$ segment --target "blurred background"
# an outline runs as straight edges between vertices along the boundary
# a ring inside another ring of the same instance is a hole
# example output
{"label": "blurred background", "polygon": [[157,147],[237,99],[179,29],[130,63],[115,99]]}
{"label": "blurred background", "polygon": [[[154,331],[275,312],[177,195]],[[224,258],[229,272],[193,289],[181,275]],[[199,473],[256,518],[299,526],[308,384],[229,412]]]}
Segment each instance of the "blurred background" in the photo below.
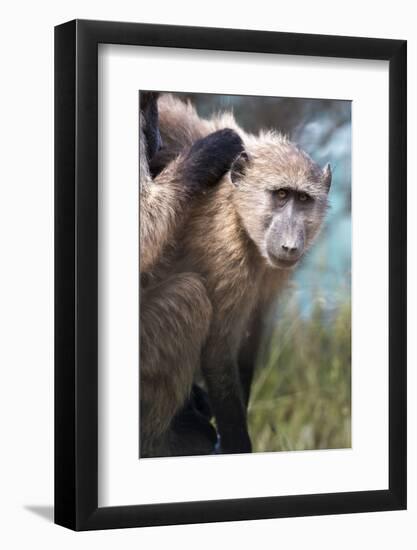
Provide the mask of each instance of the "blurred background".
{"label": "blurred background", "polygon": [[314,449],[346,448],[351,446],[351,102],[337,100],[213,95],[209,94],[175,94],[194,104],[200,115],[207,118],[219,111],[232,110],[238,122],[245,130],[256,134],[261,129],[276,129],[286,134],[323,167],[327,161],[331,163],[333,175],[330,193],[330,208],[323,231],[297,271],[291,285],[274,307],[270,318],[265,321],[264,340],[258,359],[249,407],[249,425],[254,451],[288,451]]}

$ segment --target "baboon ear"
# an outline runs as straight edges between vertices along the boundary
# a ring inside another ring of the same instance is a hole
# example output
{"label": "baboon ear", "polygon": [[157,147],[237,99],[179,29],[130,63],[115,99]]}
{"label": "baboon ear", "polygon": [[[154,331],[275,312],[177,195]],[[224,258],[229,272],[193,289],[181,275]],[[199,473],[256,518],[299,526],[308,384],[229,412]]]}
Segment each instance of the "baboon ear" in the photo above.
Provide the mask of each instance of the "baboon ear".
{"label": "baboon ear", "polygon": [[331,184],[332,178],[332,174],[331,167],[329,163],[327,163],[323,170],[323,180],[326,187],[327,191],[329,191]]}
{"label": "baboon ear", "polygon": [[233,184],[237,187],[242,177],[245,175],[246,169],[250,162],[249,154],[244,150],[236,159],[232,164],[230,173],[230,177]]}

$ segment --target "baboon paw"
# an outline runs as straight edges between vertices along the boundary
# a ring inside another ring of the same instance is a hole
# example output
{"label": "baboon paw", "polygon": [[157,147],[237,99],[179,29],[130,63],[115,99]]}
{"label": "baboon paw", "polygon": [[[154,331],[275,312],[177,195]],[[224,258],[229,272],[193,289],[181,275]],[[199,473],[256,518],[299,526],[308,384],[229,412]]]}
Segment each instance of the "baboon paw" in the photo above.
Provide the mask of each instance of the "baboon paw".
{"label": "baboon paw", "polygon": [[231,167],[236,158],[244,151],[244,145],[242,140],[238,134],[233,130],[229,129],[223,129],[212,133],[205,137],[196,141],[189,151],[185,160],[185,176],[186,180],[193,188],[202,189],[215,185]]}

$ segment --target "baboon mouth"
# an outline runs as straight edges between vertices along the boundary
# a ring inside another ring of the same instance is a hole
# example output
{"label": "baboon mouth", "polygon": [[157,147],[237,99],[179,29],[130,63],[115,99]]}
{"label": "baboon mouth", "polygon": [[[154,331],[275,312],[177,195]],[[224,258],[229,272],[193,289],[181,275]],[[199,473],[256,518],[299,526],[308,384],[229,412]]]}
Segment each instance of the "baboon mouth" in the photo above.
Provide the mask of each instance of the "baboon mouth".
{"label": "baboon mouth", "polygon": [[288,259],[282,258],[272,255],[268,255],[268,259],[271,264],[276,268],[285,269],[289,269],[295,266],[298,262],[300,258],[301,257],[299,257],[292,259]]}

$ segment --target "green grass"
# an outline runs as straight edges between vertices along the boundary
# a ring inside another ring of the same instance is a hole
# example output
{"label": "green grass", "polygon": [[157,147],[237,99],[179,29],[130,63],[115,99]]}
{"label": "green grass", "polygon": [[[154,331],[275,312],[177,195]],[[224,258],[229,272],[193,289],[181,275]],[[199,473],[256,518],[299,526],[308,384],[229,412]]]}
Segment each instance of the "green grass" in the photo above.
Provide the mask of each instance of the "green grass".
{"label": "green grass", "polygon": [[351,311],[350,302],[344,303],[331,313],[324,308],[323,304],[317,303],[310,317],[303,319],[293,301],[284,307],[270,334],[264,343],[258,361],[249,404],[249,428],[255,452],[347,448],[351,446]]}

